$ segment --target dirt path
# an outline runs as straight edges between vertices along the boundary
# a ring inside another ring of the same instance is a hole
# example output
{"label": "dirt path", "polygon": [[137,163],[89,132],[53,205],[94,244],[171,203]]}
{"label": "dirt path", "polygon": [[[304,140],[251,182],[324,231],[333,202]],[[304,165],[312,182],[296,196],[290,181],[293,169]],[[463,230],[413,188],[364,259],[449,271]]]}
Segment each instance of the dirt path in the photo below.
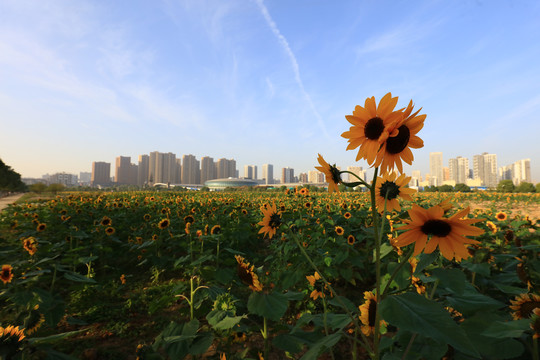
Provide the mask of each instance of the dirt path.
{"label": "dirt path", "polygon": [[25,194],[20,193],[22,194],[18,194],[10,196],[0,198],[0,212],[10,204],[14,203],[17,200]]}

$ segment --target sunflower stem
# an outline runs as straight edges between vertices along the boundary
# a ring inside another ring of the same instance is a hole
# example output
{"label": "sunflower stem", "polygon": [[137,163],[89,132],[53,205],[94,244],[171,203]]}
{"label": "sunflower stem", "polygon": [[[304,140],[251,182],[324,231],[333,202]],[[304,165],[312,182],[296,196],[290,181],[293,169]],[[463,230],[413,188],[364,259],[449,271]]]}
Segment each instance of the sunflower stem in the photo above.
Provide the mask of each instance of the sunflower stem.
{"label": "sunflower stem", "polygon": [[263,329],[261,332],[263,336],[264,340],[264,359],[268,359],[269,349],[268,333],[267,318],[265,317],[263,317]]}
{"label": "sunflower stem", "polygon": [[374,175],[370,190],[371,202],[375,241],[376,271],[376,302],[377,304],[375,312],[374,337],[373,341],[374,353],[373,359],[378,360],[379,358],[380,318],[380,311],[379,306],[381,299],[381,294],[380,290],[381,282],[381,261],[380,256],[381,238],[382,232],[379,231],[379,215],[376,206],[376,196],[375,191],[378,172],[378,167],[375,167]]}
{"label": "sunflower stem", "polygon": [[536,360],[540,360],[539,353],[538,342],[538,338],[537,338],[533,336],[532,340],[533,344],[533,359]]}
{"label": "sunflower stem", "polygon": [[411,337],[406,349],[405,350],[401,359],[404,360],[405,360],[407,355],[410,350],[415,339],[417,335],[417,333],[414,333]]}
{"label": "sunflower stem", "polygon": [[381,298],[381,302],[389,289],[390,285],[394,279],[401,270],[406,263],[408,263],[409,258],[412,256],[414,249],[415,248],[411,248],[411,249],[402,261],[394,271],[391,275],[391,276],[386,285],[382,293]]}
{"label": "sunflower stem", "polygon": [[[371,186],[368,184],[356,174],[352,172],[348,171],[340,171],[340,174],[345,173],[351,174],[359,180],[358,182],[365,186],[369,189],[371,189]],[[347,186],[349,186],[354,183],[341,181],[341,183]]]}

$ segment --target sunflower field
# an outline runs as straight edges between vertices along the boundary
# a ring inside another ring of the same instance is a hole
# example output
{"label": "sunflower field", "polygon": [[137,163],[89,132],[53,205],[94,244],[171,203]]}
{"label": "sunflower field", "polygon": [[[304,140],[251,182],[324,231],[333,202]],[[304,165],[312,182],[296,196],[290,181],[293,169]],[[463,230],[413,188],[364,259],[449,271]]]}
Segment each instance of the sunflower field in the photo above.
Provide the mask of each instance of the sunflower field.
{"label": "sunflower field", "polygon": [[[412,101],[405,109],[394,110],[398,100],[387,94],[377,105],[372,97],[346,118],[353,126],[341,136],[349,139],[348,151],[360,147],[358,157],[376,168],[370,184],[361,179],[350,184],[341,179],[344,173],[319,155],[317,169],[325,173],[329,192],[314,192],[304,187],[283,191],[186,192],[158,191],[73,193],[12,205],[0,213],[0,359],[385,359],[539,359],[538,340],[540,336],[540,237],[538,233],[539,194],[465,193],[418,193],[406,187],[410,179],[402,172],[402,161],[412,163],[412,149],[424,146],[418,135],[426,116],[413,111]],[[353,188],[362,185],[369,191],[338,191],[338,184]]]}

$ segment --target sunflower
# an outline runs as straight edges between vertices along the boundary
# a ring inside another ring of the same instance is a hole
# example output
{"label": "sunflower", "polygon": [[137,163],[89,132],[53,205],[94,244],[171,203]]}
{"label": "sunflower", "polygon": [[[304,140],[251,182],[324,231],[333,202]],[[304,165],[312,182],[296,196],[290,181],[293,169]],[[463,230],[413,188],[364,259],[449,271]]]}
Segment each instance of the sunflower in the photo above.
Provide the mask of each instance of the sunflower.
{"label": "sunflower", "polygon": [[11,282],[14,275],[13,276],[12,269],[13,269],[11,265],[5,265],[2,265],[2,269],[0,273],[0,280],[2,280],[4,284]]}
{"label": "sunflower", "polygon": [[408,212],[411,220],[403,220],[408,224],[399,228],[402,230],[408,230],[397,237],[394,244],[399,247],[405,246],[415,242],[414,256],[418,255],[424,248],[424,253],[432,253],[438,247],[442,255],[449,260],[455,257],[456,261],[470,257],[467,247],[468,244],[478,244],[481,242],[470,239],[464,236],[475,236],[483,234],[484,230],[470,225],[485,219],[463,219],[470,211],[469,207],[458,212],[449,218],[444,218],[444,209],[436,205],[428,209],[425,209],[413,203],[412,207]]}
{"label": "sunflower", "polygon": [[336,234],[340,236],[344,234],[344,230],[343,227],[339,226],[336,226],[335,229]]}
{"label": "sunflower", "polygon": [[[374,333],[375,327],[376,316],[377,308],[377,297],[374,293],[370,291],[364,292],[364,297],[365,301],[363,305],[359,306],[359,309],[361,314],[359,317],[362,323],[361,330],[364,335],[368,336]],[[385,326],[386,322],[380,319],[379,326]]]}
{"label": "sunflower", "polygon": [[160,229],[164,229],[168,227],[170,224],[170,223],[169,219],[165,218],[167,219],[163,219],[159,222],[158,226]]}
{"label": "sunflower", "polygon": [[26,334],[26,335],[30,335],[38,330],[41,326],[45,320],[45,319],[44,315],[40,312],[38,310],[40,305],[36,305],[30,312],[24,323],[24,330]]}
{"label": "sunflower", "polygon": [[409,263],[411,266],[411,283],[415,288],[417,293],[421,295],[421,294],[425,293],[426,288],[423,284],[422,286],[421,280],[417,277],[413,275],[415,273],[418,262],[418,261],[415,257],[411,257],[410,259],[409,257]]}
{"label": "sunflower", "polygon": [[45,230],[47,226],[45,223],[39,223],[37,226],[36,230],[39,232],[41,232]]}
{"label": "sunflower", "polygon": [[389,133],[390,126],[403,118],[402,111],[394,111],[395,106],[397,105],[398,97],[392,97],[389,92],[380,100],[378,108],[374,97],[368,98],[365,101],[364,107],[357,105],[352,115],[347,115],[346,118],[353,126],[348,131],[344,132],[341,136],[348,139],[349,144],[346,150],[351,150],[360,147],[355,161],[365,158],[370,166],[374,163],[381,146],[387,140],[390,135],[397,136],[397,131],[394,135]]}
{"label": "sunflower", "polygon": [[108,226],[112,225],[112,220],[108,217],[106,216],[105,215],[101,221],[101,225],[104,226]]}
{"label": "sunflower", "polygon": [[345,212],[343,216],[344,216],[345,219],[350,219],[352,216],[350,212]]}
{"label": "sunflower", "polygon": [[188,215],[184,217],[184,222],[187,223],[193,223],[194,221],[194,217],[192,215]]}
{"label": "sunflower", "polygon": [[397,173],[393,172],[389,173],[385,173],[377,179],[375,194],[376,198],[376,206],[379,212],[383,213],[385,209],[385,201],[386,203],[386,211],[390,212],[395,211],[401,211],[401,207],[397,198],[399,196],[405,200],[413,201],[411,195],[417,190],[405,187],[410,181],[411,177],[406,177],[404,173],[397,177]]}
{"label": "sunflower", "polygon": [[540,338],[540,308],[537,308],[533,310],[532,323],[531,321],[530,327],[535,333],[533,336],[534,339],[536,339]]}
{"label": "sunflower", "polygon": [[115,229],[112,227],[107,227],[105,231],[105,233],[109,236],[115,233]]}
{"label": "sunflower", "polygon": [[151,218],[152,217],[148,214],[145,214],[143,217],[145,221],[149,221]]}
{"label": "sunflower", "polygon": [[309,195],[309,190],[307,188],[303,188],[299,190],[299,194],[306,196]]}
{"label": "sunflower", "polygon": [[23,246],[26,251],[32,256],[37,252],[37,240],[33,237],[29,237],[23,240]]}
{"label": "sunflower", "polygon": [[267,205],[266,207],[261,208],[261,210],[264,215],[264,219],[257,224],[263,227],[259,230],[259,234],[263,232],[265,237],[267,233],[270,239],[275,235],[277,230],[281,224],[281,212],[278,212],[275,203],[271,206]]}
{"label": "sunflower", "polygon": [[497,227],[492,221],[488,221],[487,220],[486,225],[490,230],[493,234],[497,233],[498,228]]}
{"label": "sunflower", "polygon": [[414,158],[410,148],[423,148],[423,140],[415,135],[422,129],[426,115],[418,115],[420,109],[411,115],[414,106],[411,100],[408,106],[402,115],[402,119],[393,123],[388,130],[389,134],[389,138],[383,143],[375,161],[374,166],[381,166],[381,173],[388,172],[396,167],[403,174],[402,160],[411,165]]}
{"label": "sunflower", "polygon": [[310,293],[310,298],[314,300],[315,300],[320,297],[320,298],[324,298],[325,296],[324,292],[323,292],[315,288],[315,287],[316,282],[321,279],[321,278],[318,272],[315,272],[314,275],[305,276],[308,281],[311,287],[314,287],[315,289]]}
{"label": "sunflower", "polygon": [[258,279],[258,276],[253,272],[254,266],[252,264],[250,268],[250,262],[244,262],[244,258],[239,255],[235,255],[237,262],[237,273],[243,283],[247,285],[254,291],[260,292],[263,288],[261,284]]}
{"label": "sunflower", "polygon": [[510,300],[512,305],[508,307],[513,310],[512,316],[514,320],[526,319],[530,318],[534,310],[540,308],[540,296],[536,294],[521,294],[514,299],[516,300]]}
{"label": "sunflower", "polygon": [[507,214],[505,212],[501,211],[499,212],[495,215],[495,216],[497,220],[501,221],[505,221],[507,218]]}
{"label": "sunflower", "polygon": [[341,174],[339,169],[337,169],[336,165],[329,165],[319,153],[318,156],[318,161],[321,166],[315,168],[325,174],[326,180],[329,184],[328,187],[329,193],[339,192],[338,185],[342,182],[340,174]]}
{"label": "sunflower", "polygon": [[211,228],[210,233],[213,235],[221,233],[221,226],[219,225],[215,225]]}
{"label": "sunflower", "polygon": [[125,274],[121,274],[120,279],[120,281],[122,285],[126,284],[126,279]]}
{"label": "sunflower", "polygon": [[21,329],[17,326],[8,325],[10,326],[4,327],[0,326],[0,343],[2,346],[3,354],[6,354],[4,351],[7,351],[7,358],[12,358],[8,355],[14,355],[19,349],[19,344],[25,337],[24,333],[24,329]]}
{"label": "sunflower", "polygon": [[185,233],[189,235],[190,233],[191,222],[187,222],[185,226]]}
{"label": "sunflower", "polygon": [[348,235],[347,239],[347,243],[350,245],[354,245],[356,240],[354,236],[351,234],[349,235]]}

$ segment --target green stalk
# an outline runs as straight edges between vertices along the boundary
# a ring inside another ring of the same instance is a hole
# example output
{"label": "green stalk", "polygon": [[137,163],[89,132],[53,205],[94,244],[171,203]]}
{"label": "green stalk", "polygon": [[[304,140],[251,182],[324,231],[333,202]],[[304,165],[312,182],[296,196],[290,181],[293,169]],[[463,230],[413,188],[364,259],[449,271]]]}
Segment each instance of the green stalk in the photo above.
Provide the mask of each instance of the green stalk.
{"label": "green stalk", "polygon": [[379,230],[379,215],[377,211],[375,197],[376,183],[378,172],[378,167],[375,167],[374,175],[370,191],[373,222],[375,239],[376,273],[376,289],[377,303],[375,321],[374,337],[373,341],[374,345],[374,355],[373,359],[378,360],[379,358],[379,340],[380,316],[379,305],[381,301],[380,282],[381,284],[381,264],[380,257],[381,237],[382,233]]}
{"label": "green stalk", "polygon": [[263,329],[261,332],[263,336],[264,342],[264,359],[268,359],[269,349],[268,333],[267,318],[265,317],[263,317]]}
{"label": "green stalk", "polygon": [[533,356],[534,360],[538,360],[540,359],[539,356],[538,339],[534,337],[533,336],[532,342],[533,340]]}
{"label": "green stalk", "polygon": [[411,248],[408,254],[402,260],[402,261],[394,271],[391,276],[384,289],[381,296],[381,301],[388,291],[391,283],[405,264],[407,264],[409,259],[412,255],[415,248]]}

